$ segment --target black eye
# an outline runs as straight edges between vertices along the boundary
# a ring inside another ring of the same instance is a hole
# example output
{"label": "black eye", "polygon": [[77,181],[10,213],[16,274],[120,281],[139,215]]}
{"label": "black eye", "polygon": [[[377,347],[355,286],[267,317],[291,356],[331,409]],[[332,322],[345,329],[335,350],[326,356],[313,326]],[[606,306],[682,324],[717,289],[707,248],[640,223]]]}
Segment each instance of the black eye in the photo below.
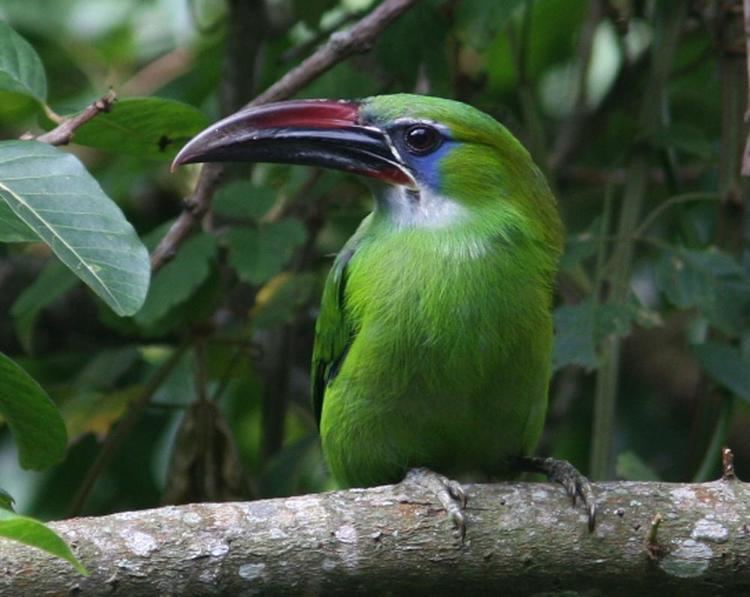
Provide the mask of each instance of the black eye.
{"label": "black eye", "polygon": [[425,125],[419,124],[409,127],[406,131],[404,137],[407,147],[412,153],[420,155],[426,154],[435,150],[439,145],[442,139],[440,133],[435,129]]}

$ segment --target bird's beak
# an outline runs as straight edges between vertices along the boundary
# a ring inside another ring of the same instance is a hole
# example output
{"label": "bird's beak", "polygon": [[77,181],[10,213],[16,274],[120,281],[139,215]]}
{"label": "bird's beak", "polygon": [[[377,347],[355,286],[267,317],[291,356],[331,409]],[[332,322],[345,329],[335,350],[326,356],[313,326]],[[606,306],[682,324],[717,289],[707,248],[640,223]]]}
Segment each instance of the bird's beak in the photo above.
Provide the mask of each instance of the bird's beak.
{"label": "bird's beak", "polygon": [[416,181],[393,148],[386,134],[378,127],[361,124],[359,120],[359,103],[348,101],[314,100],[291,100],[242,110],[214,124],[199,134],[184,146],[173,161],[172,168],[186,163],[228,161],[270,162],[309,165],[338,169],[364,175],[393,184],[416,188]]}

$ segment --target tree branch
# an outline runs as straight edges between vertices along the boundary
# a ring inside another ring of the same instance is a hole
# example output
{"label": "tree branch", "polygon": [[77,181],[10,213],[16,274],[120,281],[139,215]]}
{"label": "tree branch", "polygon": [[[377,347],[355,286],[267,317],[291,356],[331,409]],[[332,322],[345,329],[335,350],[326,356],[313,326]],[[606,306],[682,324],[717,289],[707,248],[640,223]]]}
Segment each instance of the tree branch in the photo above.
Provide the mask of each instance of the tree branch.
{"label": "tree branch", "polygon": [[[419,0],[386,0],[349,29],[332,34],[326,43],[299,65],[245,106],[250,107],[287,98],[293,95],[313,80],[353,54],[369,50],[379,34]],[[151,255],[152,271],[157,271],[176,254],[178,248],[198,225],[209,208],[212,197],[219,183],[224,168],[222,164],[213,163],[203,165],[194,193],[186,202],[187,206]]]}
{"label": "tree branch", "polygon": [[22,138],[27,139],[27,138],[57,146],[61,145],[65,145],[71,142],[77,129],[103,112],[109,112],[116,99],[116,94],[111,89],[107,94],[98,99],[93,102],[80,112],[68,118],[64,118],[57,127],[41,135],[35,137],[26,135]]}
{"label": "tree branch", "polygon": [[750,484],[726,479],[706,484],[604,483],[596,485],[601,514],[597,529],[589,534],[583,509],[572,507],[559,486],[543,483],[510,483],[468,486],[467,539],[461,544],[444,512],[424,489],[407,484],[243,503],[197,504],[62,521],[51,524],[71,545],[92,576],[83,579],[65,563],[19,543],[0,541],[0,595],[74,594],[101,595],[380,594],[522,594],[569,591],[610,595],[703,594],[743,594],[750,584]]}

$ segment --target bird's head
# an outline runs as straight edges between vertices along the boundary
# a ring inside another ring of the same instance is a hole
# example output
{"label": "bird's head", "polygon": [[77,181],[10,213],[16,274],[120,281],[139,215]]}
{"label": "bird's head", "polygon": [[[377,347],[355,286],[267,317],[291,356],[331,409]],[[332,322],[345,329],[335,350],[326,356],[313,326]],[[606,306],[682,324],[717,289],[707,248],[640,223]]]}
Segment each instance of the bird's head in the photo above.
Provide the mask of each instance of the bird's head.
{"label": "bird's head", "polygon": [[562,238],[560,221],[553,197],[544,178],[525,149],[509,131],[489,115],[460,102],[425,96],[398,94],[371,97],[360,101],[296,100],[274,103],[242,110],[212,125],[189,142],[175,158],[173,166],[192,162],[235,161],[272,162],[321,166],[353,172],[384,183],[377,192],[379,211],[400,227],[444,228],[463,221],[505,231],[510,237],[520,231],[558,250]]}

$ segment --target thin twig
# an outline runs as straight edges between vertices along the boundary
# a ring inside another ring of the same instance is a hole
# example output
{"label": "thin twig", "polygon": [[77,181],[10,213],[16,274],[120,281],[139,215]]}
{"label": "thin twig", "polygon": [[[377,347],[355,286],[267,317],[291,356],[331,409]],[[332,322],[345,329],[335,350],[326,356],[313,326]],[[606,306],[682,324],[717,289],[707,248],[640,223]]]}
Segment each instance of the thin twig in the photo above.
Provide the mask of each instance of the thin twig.
{"label": "thin twig", "polygon": [[655,560],[659,559],[660,556],[663,555],[664,549],[658,542],[658,530],[664,518],[658,512],[652,519],[645,542],[646,551],[650,559]]}
{"label": "thin twig", "polygon": [[[369,50],[379,34],[407,10],[420,0],[386,0],[348,30],[333,33],[327,43],[248,104],[248,107],[288,98],[325,72],[353,54]],[[180,244],[185,241],[201,220],[209,208],[211,200],[220,180],[224,168],[222,164],[212,163],[203,166],[194,192],[183,211],[154,251],[151,258],[152,271],[156,272],[175,255]]]}
{"label": "thin twig", "polygon": [[734,481],[737,479],[734,467],[734,456],[732,451],[729,447],[722,448],[722,480],[727,481]]}
{"label": "thin twig", "polygon": [[63,119],[59,125],[50,131],[41,135],[34,137],[23,137],[57,146],[65,145],[71,142],[77,129],[103,112],[109,112],[116,99],[115,91],[111,90],[106,94],[89,105],[82,111],[68,118]]}

